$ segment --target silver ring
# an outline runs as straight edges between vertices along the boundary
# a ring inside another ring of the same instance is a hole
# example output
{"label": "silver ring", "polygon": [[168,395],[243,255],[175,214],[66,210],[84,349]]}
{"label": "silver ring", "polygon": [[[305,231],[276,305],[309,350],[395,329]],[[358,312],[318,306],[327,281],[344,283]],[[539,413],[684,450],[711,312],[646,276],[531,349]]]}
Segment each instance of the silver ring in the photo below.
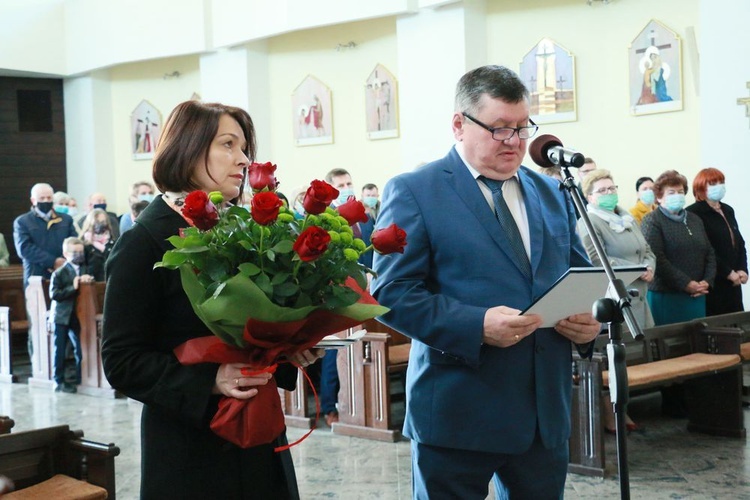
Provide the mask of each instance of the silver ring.
{"label": "silver ring", "polygon": [[519,335],[517,334],[516,335],[515,333],[514,338],[517,343],[520,339]]}

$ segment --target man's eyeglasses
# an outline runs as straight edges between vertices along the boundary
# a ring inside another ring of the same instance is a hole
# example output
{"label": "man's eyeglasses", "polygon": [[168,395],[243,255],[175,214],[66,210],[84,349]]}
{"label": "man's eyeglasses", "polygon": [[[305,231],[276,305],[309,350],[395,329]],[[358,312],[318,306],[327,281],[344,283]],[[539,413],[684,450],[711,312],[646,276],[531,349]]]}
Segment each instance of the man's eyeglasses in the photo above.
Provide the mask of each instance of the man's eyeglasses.
{"label": "man's eyeglasses", "polygon": [[499,141],[503,141],[510,140],[517,132],[519,139],[523,140],[528,139],[534,136],[538,130],[539,127],[529,118],[529,126],[515,128],[511,127],[490,127],[464,112],[462,115],[481,127],[485,129],[491,133],[494,140]]}
{"label": "man's eyeglasses", "polygon": [[608,194],[613,194],[617,193],[618,187],[619,186],[614,185],[612,186],[611,186],[600,188],[594,191],[594,193],[601,195]]}

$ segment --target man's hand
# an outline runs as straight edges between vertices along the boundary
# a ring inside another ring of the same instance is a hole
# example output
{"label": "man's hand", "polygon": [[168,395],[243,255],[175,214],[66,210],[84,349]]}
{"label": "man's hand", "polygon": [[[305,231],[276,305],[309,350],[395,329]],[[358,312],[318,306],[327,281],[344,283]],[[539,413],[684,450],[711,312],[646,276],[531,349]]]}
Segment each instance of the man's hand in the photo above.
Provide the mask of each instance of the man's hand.
{"label": "man's hand", "polygon": [[520,310],[515,309],[504,306],[497,306],[487,310],[484,320],[484,329],[483,342],[489,345],[500,347],[509,347],[518,343],[525,337],[532,333],[542,325],[542,318],[538,315],[533,314],[527,315],[520,315]]}
{"label": "man's hand", "polygon": [[595,319],[591,313],[583,313],[570,316],[567,318],[559,321],[555,326],[556,331],[576,344],[584,344],[591,341],[597,337],[601,329],[601,324]]}

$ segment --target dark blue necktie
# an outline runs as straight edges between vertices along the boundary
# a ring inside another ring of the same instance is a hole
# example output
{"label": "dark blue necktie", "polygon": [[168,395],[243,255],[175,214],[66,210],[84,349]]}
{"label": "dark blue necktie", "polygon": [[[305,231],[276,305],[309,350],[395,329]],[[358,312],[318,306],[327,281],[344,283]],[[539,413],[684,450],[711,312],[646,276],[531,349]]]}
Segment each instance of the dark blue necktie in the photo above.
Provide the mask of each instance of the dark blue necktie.
{"label": "dark blue necktie", "polygon": [[526,277],[531,279],[531,266],[523,242],[520,231],[503,197],[502,186],[504,181],[489,179],[480,175],[480,180],[491,190],[493,202],[495,207],[495,215],[507,237],[516,259],[517,263]]}

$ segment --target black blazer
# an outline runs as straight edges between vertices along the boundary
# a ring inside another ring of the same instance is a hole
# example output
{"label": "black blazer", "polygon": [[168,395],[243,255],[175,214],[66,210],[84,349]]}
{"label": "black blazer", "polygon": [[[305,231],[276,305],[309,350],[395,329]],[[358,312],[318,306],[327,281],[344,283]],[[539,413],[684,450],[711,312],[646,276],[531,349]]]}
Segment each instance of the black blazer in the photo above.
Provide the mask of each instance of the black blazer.
{"label": "black blazer", "polygon": [[[71,318],[76,312],[75,308],[78,291],[74,286],[74,280],[77,275],[75,268],[68,262],[54,271],[51,277],[49,292],[51,302],[50,315],[50,321],[56,324],[70,325]],[[86,269],[82,266],[79,273],[86,274]]]}
{"label": "black blazer", "polygon": [[[272,444],[243,450],[220,438],[210,430],[209,423],[216,411],[219,397],[211,394],[219,365],[211,363],[186,366],[180,364],[173,353],[175,347],[187,340],[212,334],[194,312],[182,288],[178,271],[152,267],[172,245],[166,240],[188,224],[158,196],[141,215],[132,229],[124,233],[116,243],[106,265],[108,281],[104,303],[102,356],[105,374],[113,387],[130,397],[143,402],[141,457],[142,461],[141,498],[250,498],[249,491],[259,498],[295,498],[296,483],[289,453],[274,453]],[[275,378],[280,388],[294,389],[297,371],[289,365],[280,365]]]}

